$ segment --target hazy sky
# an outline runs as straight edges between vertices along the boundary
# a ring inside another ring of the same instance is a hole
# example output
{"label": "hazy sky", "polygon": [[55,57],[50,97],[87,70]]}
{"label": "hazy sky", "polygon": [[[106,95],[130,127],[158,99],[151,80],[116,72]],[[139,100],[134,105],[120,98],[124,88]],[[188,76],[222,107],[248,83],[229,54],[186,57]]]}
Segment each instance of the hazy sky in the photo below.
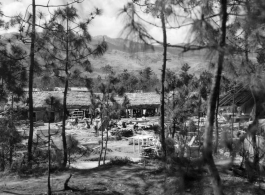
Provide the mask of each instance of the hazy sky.
{"label": "hazy sky", "polygon": [[[121,31],[123,26],[123,22],[122,18],[117,18],[117,14],[120,9],[130,0],[84,0],[83,4],[76,5],[79,12],[80,18],[85,18],[91,11],[95,7],[99,8],[103,10],[103,15],[99,16],[91,23],[89,27],[89,31],[92,36],[102,35],[106,35],[113,38],[119,37]],[[2,10],[4,14],[9,16],[13,16],[20,13],[24,14],[27,9],[31,12],[32,6],[28,7],[32,2],[32,0],[0,0],[2,4]],[[177,31],[176,30],[168,31],[168,39],[170,43],[181,43],[185,41],[186,35],[188,28],[184,28]],[[161,30],[154,27],[148,28],[149,32],[158,39],[162,41],[162,34]],[[50,5],[66,4],[67,0],[50,0]],[[36,0],[36,4],[47,5],[48,0]],[[41,9],[40,7],[36,9],[44,11],[44,9],[48,13],[46,8]],[[15,31],[15,29],[11,29],[8,31]],[[71,3],[71,0],[67,1]]]}

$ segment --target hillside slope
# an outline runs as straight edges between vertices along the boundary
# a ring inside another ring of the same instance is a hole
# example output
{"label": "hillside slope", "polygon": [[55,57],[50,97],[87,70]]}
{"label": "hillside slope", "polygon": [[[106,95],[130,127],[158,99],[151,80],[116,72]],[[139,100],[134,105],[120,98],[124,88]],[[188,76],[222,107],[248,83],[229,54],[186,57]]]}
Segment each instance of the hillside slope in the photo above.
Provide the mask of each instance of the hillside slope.
{"label": "hillside slope", "polygon": [[[105,36],[98,36],[94,37],[91,46],[95,45],[104,39],[108,43],[108,48],[107,52],[103,57],[95,58],[91,57],[90,59],[94,70],[94,73],[89,75],[95,77],[102,74],[101,68],[106,65],[112,66],[117,73],[126,69],[129,71],[138,71],[146,67],[151,67],[156,74],[160,75],[161,71],[163,55],[162,56],[163,48],[160,46],[155,46],[153,47],[147,46],[142,43],[134,42],[127,39],[117,38],[112,38]],[[208,69],[208,66],[210,59],[206,57],[206,50],[191,51],[183,53],[182,49],[176,48],[168,48],[168,57],[167,68],[172,69],[178,71],[184,63],[188,63],[191,67],[190,72],[196,74],[200,74],[203,70]],[[15,35],[10,33],[4,35],[1,41],[7,43],[9,39],[14,40],[14,43],[22,46],[29,54],[29,45],[26,45],[19,41],[14,39]],[[39,58],[36,56],[41,64],[43,60]]]}
{"label": "hillside slope", "polygon": [[[109,47],[107,53],[103,57],[99,58],[92,58],[91,61],[95,72],[100,72],[100,68],[106,65],[112,66],[118,72],[119,72],[125,69],[129,71],[136,71],[141,69],[145,67],[151,67],[156,74],[160,74],[161,70],[163,55],[162,57],[163,48],[160,46],[155,46],[152,48],[148,47],[143,50],[145,46],[144,44],[138,43],[123,39],[119,38],[111,38],[104,36],[105,41],[107,42]],[[191,67],[190,71],[193,73],[198,74],[202,72],[203,70],[208,69],[208,65],[210,60],[209,57],[207,60],[207,55],[205,50],[193,51],[183,53],[181,49],[177,48],[169,48],[168,57],[167,68],[172,69],[177,71],[184,63],[188,63]],[[103,40],[103,36],[98,36],[94,38],[93,44],[95,44],[102,40]]]}

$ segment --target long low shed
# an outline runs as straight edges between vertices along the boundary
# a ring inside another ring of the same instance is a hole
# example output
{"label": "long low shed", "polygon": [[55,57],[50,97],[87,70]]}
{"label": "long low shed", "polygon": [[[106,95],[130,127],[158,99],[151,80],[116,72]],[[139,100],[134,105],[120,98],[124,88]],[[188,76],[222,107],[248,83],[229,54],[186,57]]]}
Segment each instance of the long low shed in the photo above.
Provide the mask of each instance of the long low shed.
{"label": "long low shed", "polygon": [[[124,99],[125,95],[126,95],[129,102],[127,105],[124,116],[122,117],[132,117],[153,116],[159,114],[160,104],[160,94],[149,92],[151,93],[127,93],[123,96],[116,96],[115,98],[118,103],[122,103]],[[54,121],[60,121],[62,117],[62,112],[57,109],[50,110],[50,106],[47,102],[48,97],[54,97],[62,103],[63,101],[63,91],[42,91],[33,93],[34,119],[36,121],[40,120],[47,121],[47,112],[50,112],[52,117]],[[91,96],[90,92],[85,91],[79,92],[81,91],[69,91],[67,97],[67,108],[69,112],[79,111],[83,111],[83,116],[86,117],[90,114],[91,100]],[[28,105],[24,102],[16,103],[16,107],[22,107],[27,108]],[[100,93],[95,93],[99,97],[103,95]]]}

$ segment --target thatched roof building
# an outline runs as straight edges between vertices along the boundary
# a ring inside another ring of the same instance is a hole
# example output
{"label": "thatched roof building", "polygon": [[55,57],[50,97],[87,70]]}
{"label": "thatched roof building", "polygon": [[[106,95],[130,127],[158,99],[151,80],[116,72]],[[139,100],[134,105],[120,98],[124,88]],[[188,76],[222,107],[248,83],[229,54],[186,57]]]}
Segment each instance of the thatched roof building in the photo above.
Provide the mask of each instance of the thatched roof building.
{"label": "thatched roof building", "polygon": [[230,107],[233,105],[241,108],[242,112],[246,113],[250,113],[252,110],[254,101],[252,95],[250,91],[245,89],[243,86],[236,86],[234,89],[229,91],[225,94],[220,97],[219,103],[219,107]]}
{"label": "thatched roof building", "polygon": [[[143,107],[147,108],[150,107],[154,107],[158,108],[160,104],[160,98],[159,94],[152,92],[148,93],[128,93],[124,94],[128,97],[129,103],[128,108],[137,107],[141,108]],[[79,91],[69,91],[67,97],[67,106],[69,109],[80,108],[88,108],[91,104],[90,94],[89,92]],[[33,99],[34,109],[38,110],[47,107],[46,99],[51,96],[58,98],[62,103],[63,101],[63,91],[41,91],[39,92],[34,92],[33,95]],[[121,97],[117,96],[114,98],[118,101],[116,102],[122,103],[124,97]],[[26,103],[22,104],[20,102],[20,106],[26,106]],[[95,94],[100,96],[103,94],[97,93]]]}
{"label": "thatched roof building", "polygon": [[[74,92],[70,91],[67,96],[67,106],[68,108],[81,107],[87,107],[91,104],[90,95],[89,93],[79,92]],[[33,100],[34,108],[38,109],[39,108],[43,108],[48,106],[46,103],[46,99],[51,96],[52,96],[60,100],[62,104],[63,100],[63,91],[43,91],[41,92],[37,92],[33,93]]]}
{"label": "thatched roof building", "polygon": [[241,86],[236,86],[234,90],[231,90],[226,93],[226,94],[220,97],[219,104],[220,107],[226,106],[230,106],[234,104],[238,106],[240,106],[253,99],[252,95],[250,91],[245,89]]}
{"label": "thatched roof building", "polygon": [[160,95],[154,92],[153,93],[149,92],[151,93],[126,93],[127,97],[128,97],[129,101],[130,102],[129,107],[154,107],[152,106],[159,107],[160,105]]}

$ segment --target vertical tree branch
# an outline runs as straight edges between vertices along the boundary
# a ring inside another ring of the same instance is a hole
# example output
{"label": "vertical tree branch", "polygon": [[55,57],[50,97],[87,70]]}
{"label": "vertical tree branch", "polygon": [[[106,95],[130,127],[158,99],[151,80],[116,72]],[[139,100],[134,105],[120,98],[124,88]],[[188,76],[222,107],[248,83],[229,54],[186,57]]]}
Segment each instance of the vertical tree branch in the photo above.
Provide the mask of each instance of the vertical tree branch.
{"label": "vertical tree branch", "polygon": [[67,102],[68,84],[68,79],[69,75],[68,71],[69,61],[69,23],[68,12],[69,10],[67,5],[66,22],[67,22],[66,27],[67,28],[66,35],[66,57],[65,72],[66,76],[65,77],[65,87],[64,91],[63,106],[63,118],[62,131],[61,136],[62,134],[63,148],[63,167],[66,167],[67,163],[67,147],[66,138],[65,129],[67,114]]}
{"label": "vertical tree branch", "polygon": [[227,0],[221,0],[221,11],[222,17],[221,19],[222,23],[221,30],[221,34],[219,46],[219,50],[218,61],[215,67],[215,71],[212,86],[208,104],[207,109],[207,116],[205,132],[204,145],[204,154],[204,159],[207,165],[208,170],[212,177],[212,181],[213,189],[215,195],[223,195],[221,180],[217,169],[215,165],[214,160],[212,155],[212,151],[213,147],[212,148],[213,132],[213,127],[215,115],[217,98],[219,93],[221,76],[225,53],[224,52],[226,41],[226,33],[227,11]]}
{"label": "vertical tree branch", "polygon": [[31,165],[32,157],[32,152],[33,134],[33,93],[33,88],[34,70],[34,62],[35,38],[36,34],[35,36],[36,30],[35,32],[36,15],[36,11],[35,0],[32,0],[32,26],[31,39],[30,56],[30,60],[29,79],[29,117],[30,125],[28,143],[28,161],[29,165]]}
{"label": "vertical tree branch", "polygon": [[165,9],[165,5],[166,4],[162,3],[162,10],[160,15],[161,19],[163,34],[163,61],[161,79],[161,86],[160,105],[160,110],[161,114],[160,118],[161,134],[160,136],[163,153],[165,160],[167,155],[166,153],[165,136],[165,129],[164,125],[165,121],[165,116],[164,107],[165,101],[164,103],[165,95],[165,76],[167,57],[167,35],[165,21],[165,17],[164,13]]}

